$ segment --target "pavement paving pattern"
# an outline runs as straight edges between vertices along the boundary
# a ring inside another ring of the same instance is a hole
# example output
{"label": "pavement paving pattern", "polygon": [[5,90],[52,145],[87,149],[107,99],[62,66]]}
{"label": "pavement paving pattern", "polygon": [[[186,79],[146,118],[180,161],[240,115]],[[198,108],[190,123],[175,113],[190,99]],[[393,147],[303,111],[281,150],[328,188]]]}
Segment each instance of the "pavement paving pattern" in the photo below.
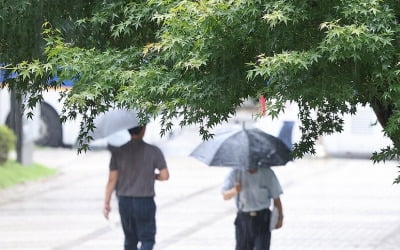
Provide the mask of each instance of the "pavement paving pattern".
{"label": "pavement paving pattern", "polygon": [[[392,184],[398,170],[393,162],[374,165],[368,159],[326,158],[314,158],[308,157],[274,169],[284,188],[283,202],[285,214],[284,228],[273,232],[272,250],[389,250],[400,249],[400,186]],[[113,250],[123,249],[123,234],[119,223],[116,199],[113,199],[113,209],[110,221],[105,220],[102,216],[103,195],[108,173],[109,152],[105,150],[92,151],[78,156],[75,150],[63,149],[40,149],[35,152],[35,161],[61,170],[59,175],[39,182],[23,184],[0,192],[0,250]],[[158,228],[156,250],[224,250],[235,249],[233,221],[235,216],[234,202],[221,200],[220,186],[229,168],[208,167],[192,158],[174,153],[180,142],[176,141],[173,145],[166,142],[160,146],[166,154],[171,174],[170,181],[156,184],[157,218]]]}

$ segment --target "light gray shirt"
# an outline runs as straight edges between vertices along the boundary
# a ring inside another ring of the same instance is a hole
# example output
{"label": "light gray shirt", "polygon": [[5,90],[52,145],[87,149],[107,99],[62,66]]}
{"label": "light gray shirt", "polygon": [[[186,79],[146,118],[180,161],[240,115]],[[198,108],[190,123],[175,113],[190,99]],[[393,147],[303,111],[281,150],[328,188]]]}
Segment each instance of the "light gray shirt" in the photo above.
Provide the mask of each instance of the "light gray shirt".
{"label": "light gray shirt", "polygon": [[252,174],[247,171],[235,168],[230,171],[223,184],[222,191],[226,191],[234,187],[235,184],[240,182],[242,188],[240,193],[234,197],[239,210],[246,212],[254,211],[258,211],[264,209],[269,208],[271,204],[271,199],[276,199],[283,193],[282,188],[275,174],[270,167],[268,167],[258,168],[257,172]]}
{"label": "light gray shirt", "polygon": [[112,155],[109,166],[110,170],[118,170],[118,180],[116,190],[118,196],[141,197],[151,197],[155,196],[154,186],[155,180],[155,169],[161,170],[167,167],[165,159],[160,149],[157,147],[146,143],[142,140],[131,140],[113,152]]}

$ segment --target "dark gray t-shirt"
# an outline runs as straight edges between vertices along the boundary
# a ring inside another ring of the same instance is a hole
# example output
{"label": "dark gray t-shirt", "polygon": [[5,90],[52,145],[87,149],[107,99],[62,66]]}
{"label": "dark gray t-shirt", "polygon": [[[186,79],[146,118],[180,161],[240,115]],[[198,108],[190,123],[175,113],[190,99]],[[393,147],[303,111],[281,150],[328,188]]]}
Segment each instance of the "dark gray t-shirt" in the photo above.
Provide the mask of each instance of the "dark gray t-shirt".
{"label": "dark gray t-shirt", "polygon": [[110,170],[118,170],[118,181],[116,189],[118,196],[141,197],[151,197],[155,196],[154,186],[155,178],[155,169],[161,170],[167,167],[165,159],[161,150],[157,147],[144,142],[143,140],[132,140],[113,152],[110,162]]}

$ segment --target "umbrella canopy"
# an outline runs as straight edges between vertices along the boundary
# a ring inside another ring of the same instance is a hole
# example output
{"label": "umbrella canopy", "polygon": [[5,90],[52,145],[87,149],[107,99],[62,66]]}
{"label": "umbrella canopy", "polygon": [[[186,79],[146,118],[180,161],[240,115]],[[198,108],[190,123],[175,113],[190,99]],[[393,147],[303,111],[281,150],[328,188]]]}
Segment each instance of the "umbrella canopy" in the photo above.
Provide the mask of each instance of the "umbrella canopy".
{"label": "umbrella canopy", "polygon": [[137,116],[137,112],[134,110],[116,109],[112,109],[102,114],[95,118],[94,122],[95,128],[90,136],[95,140],[107,137],[117,132],[138,126],[139,125],[139,121]]}
{"label": "umbrella canopy", "polygon": [[213,138],[200,144],[190,155],[195,158],[211,166],[225,166],[246,169],[258,167],[266,167],[284,165],[289,161],[292,160],[291,151],[281,140],[256,128],[250,129],[240,128],[242,129],[227,132],[217,135]]}

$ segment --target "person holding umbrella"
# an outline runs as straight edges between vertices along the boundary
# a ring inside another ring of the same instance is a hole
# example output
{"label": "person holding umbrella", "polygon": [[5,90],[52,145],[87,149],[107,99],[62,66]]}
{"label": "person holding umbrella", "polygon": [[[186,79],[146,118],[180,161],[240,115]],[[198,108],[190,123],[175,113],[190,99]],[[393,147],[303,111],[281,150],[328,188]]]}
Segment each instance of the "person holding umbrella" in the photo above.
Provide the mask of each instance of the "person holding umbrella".
{"label": "person holding umbrella", "polygon": [[112,154],[109,166],[110,169],[108,181],[106,188],[103,213],[107,220],[111,209],[110,202],[112,193],[116,190],[119,204],[119,210],[123,229],[125,237],[124,250],[137,250],[140,241],[140,250],[152,250],[155,243],[156,223],[155,217],[156,207],[154,200],[155,193],[154,188],[155,180],[161,181],[165,181],[169,179],[169,173],[164,156],[160,149],[143,141],[146,126],[138,126],[128,130],[131,135],[131,140],[127,143],[116,149]]}
{"label": "person holding umbrella", "polygon": [[[232,168],[229,174],[226,178],[222,190],[223,197],[226,201],[235,197],[238,210],[235,222],[236,230],[236,250],[268,250],[270,246],[271,230],[282,226],[283,218],[283,211],[280,196],[283,192],[280,184],[275,174],[270,167],[275,166],[282,166],[292,160],[291,151],[289,147],[280,139],[264,132],[256,128],[248,129],[242,126],[242,128],[230,130],[219,134],[207,141],[202,142],[190,155],[195,158],[210,166],[221,167],[228,167]],[[272,217],[269,208],[271,204],[271,199],[276,209],[273,210]],[[275,224],[275,217],[277,220]]]}
{"label": "person holding umbrella", "polygon": [[[235,220],[236,244],[236,250],[270,250],[271,230],[282,227],[283,219],[283,210],[280,196],[283,192],[280,184],[274,172],[268,167],[258,168],[254,167],[246,170],[237,168],[233,168],[228,175],[225,180],[222,190],[224,200],[229,200],[235,196],[238,212]],[[278,219],[276,224],[271,226],[271,212],[269,208],[271,204],[271,199],[273,202],[273,206],[277,209]]]}

